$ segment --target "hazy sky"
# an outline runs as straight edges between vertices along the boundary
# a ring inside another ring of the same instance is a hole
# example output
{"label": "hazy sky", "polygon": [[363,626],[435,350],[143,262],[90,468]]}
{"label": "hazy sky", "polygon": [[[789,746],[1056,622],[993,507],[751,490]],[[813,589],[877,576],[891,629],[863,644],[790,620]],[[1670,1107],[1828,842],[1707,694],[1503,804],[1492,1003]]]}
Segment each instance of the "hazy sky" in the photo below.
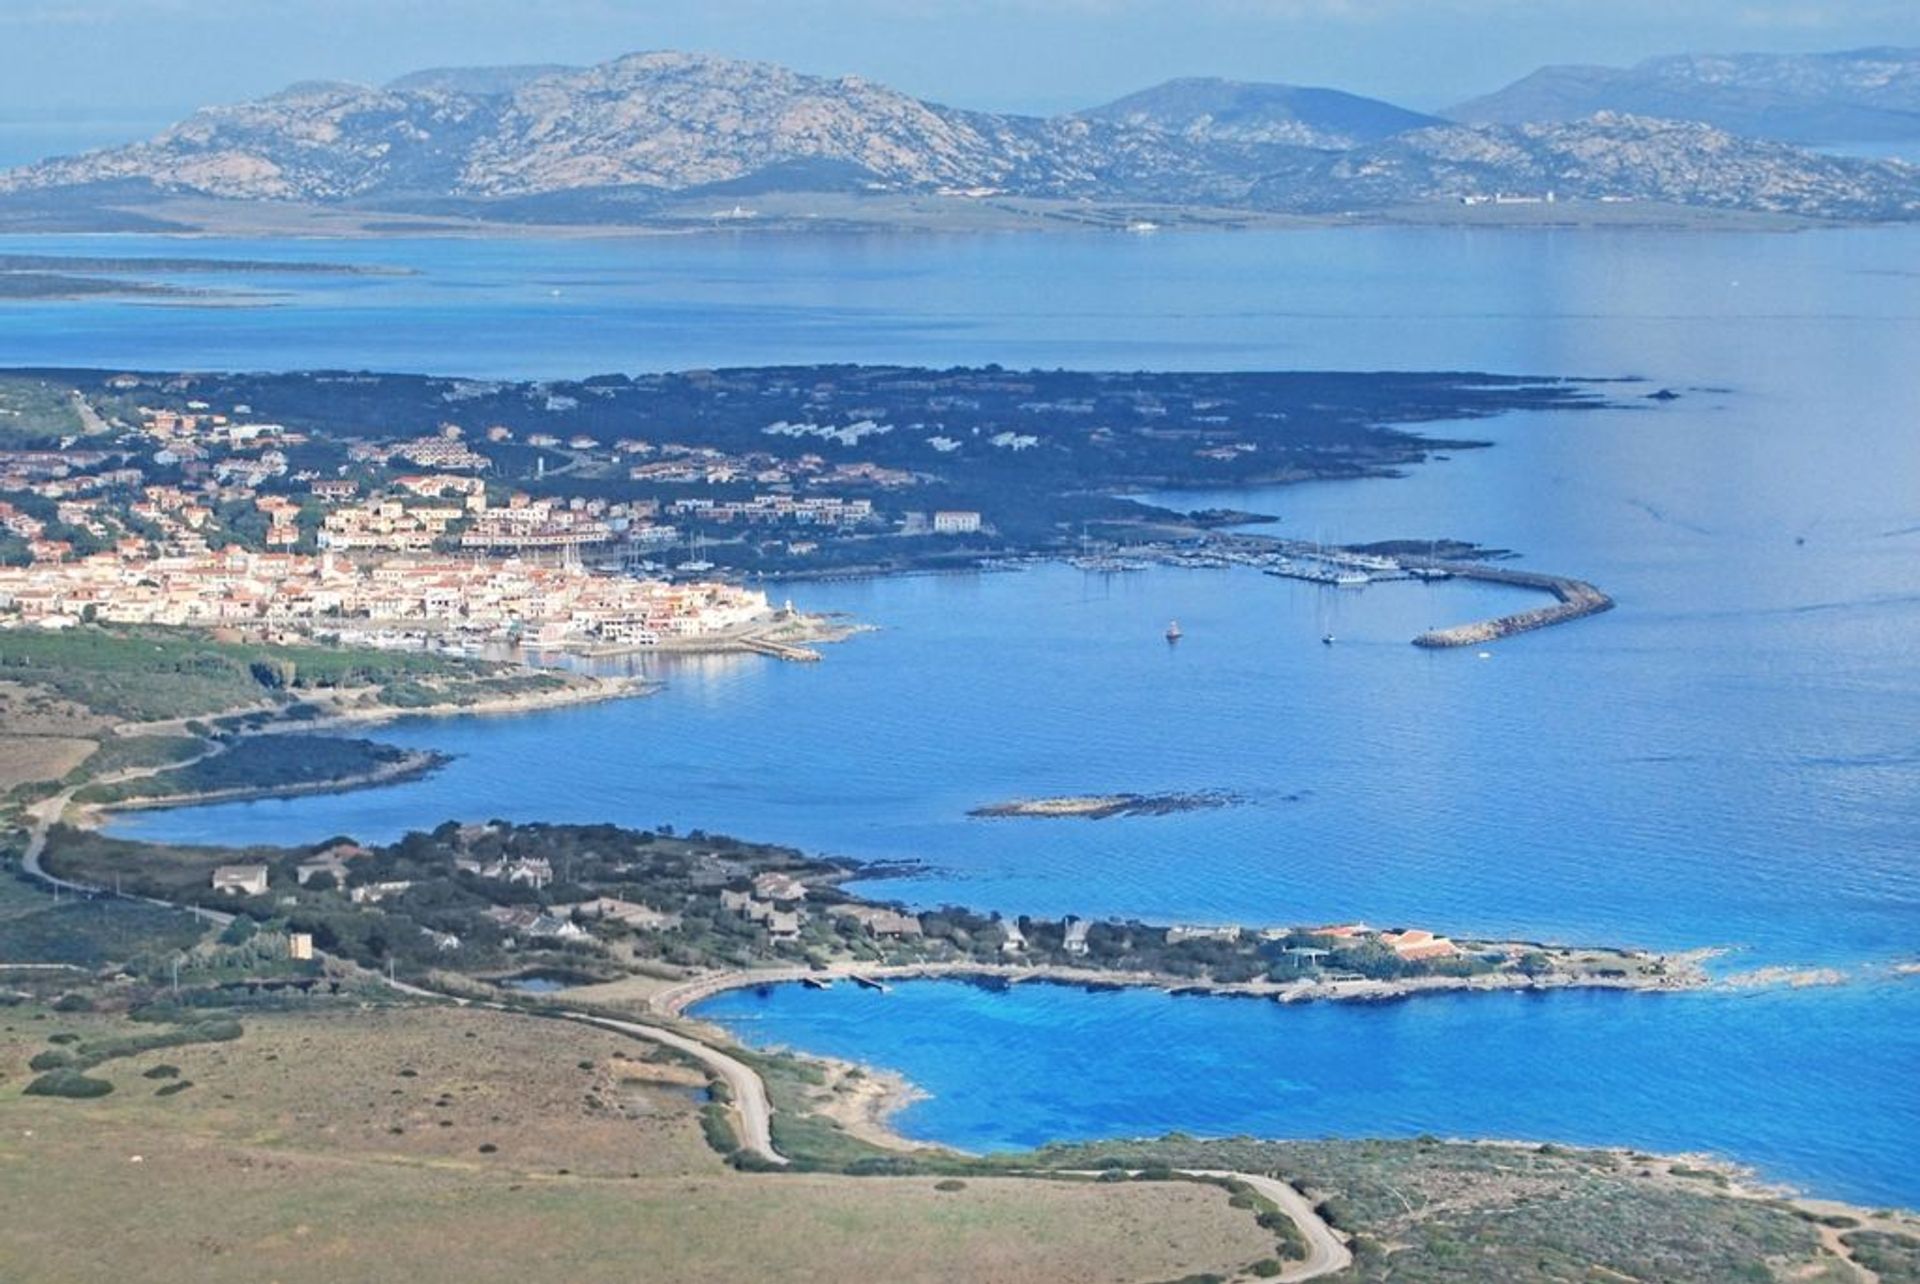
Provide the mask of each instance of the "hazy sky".
{"label": "hazy sky", "polygon": [[1624,62],[1672,51],[1805,50],[1920,43],[1920,0],[674,0],[0,0],[0,119],[92,118],[134,121],[164,120],[202,103],[250,98],[303,78],[378,81],[424,66],[513,62],[592,62],[639,49],[680,48],[772,60],[825,74],[859,73],[931,99],[967,106],[1045,112],[1092,104],[1175,75],[1205,74],[1334,85],[1431,108],[1492,88],[1547,62]]}

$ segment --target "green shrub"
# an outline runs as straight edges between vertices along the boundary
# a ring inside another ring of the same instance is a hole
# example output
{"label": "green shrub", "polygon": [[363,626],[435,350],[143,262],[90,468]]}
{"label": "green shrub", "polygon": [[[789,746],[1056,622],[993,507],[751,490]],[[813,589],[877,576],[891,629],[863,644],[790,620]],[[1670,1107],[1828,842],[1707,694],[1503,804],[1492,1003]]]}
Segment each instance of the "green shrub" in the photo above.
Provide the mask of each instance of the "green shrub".
{"label": "green shrub", "polygon": [[113,1086],[109,1081],[91,1078],[74,1069],[55,1069],[31,1081],[24,1091],[28,1095],[49,1096],[82,1099],[101,1097],[113,1092]]}
{"label": "green shrub", "polygon": [[75,993],[67,993],[60,996],[53,1005],[53,1010],[62,1013],[90,1012],[95,1008],[92,1000],[83,994]]}
{"label": "green shrub", "polygon": [[170,1097],[186,1090],[194,1086],[191,1080],[182,1079],[164,1084],[157,1088],[154,1095],[158,1097]]}
{"label": "green shrub", "polygon": [[162,1063],[154,1066],[143,1072],[143,1077],[151,1080],[172,1079],[178,1078],[180,1071],[178,1067],[171,1064]]}
{"label": "green shrub", "polygon": [[966,1189],[966,1182],[956,1178],[948,1178],[935,1183],[934,1190],[942,1192],[957,1192]]}
{"label": "green shrub", "polygon": [[29,1069],[38,1072],[51,1071],[70,1067],[75,1059],[68,1053],[58,1049],[48,1049],[35,1055],[28,1063]]}
{"label": "green shrub", "polygon": [[730,1155],[740,1149],[740,1143],[730,1118],[724,1106],[715,1103],[701,1107],[700,1120],[704,1138],[715,1151],[723,1155]]}

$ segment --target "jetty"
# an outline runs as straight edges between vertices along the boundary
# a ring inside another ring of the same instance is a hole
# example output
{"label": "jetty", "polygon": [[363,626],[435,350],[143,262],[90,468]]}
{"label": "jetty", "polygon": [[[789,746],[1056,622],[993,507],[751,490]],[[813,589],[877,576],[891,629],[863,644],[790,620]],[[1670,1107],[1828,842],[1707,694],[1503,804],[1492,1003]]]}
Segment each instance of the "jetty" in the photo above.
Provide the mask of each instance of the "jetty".
{"label": "jetty", "polygon": [[1386,553],[1317,542],[1252,535],[1209,536],[1199,546],[1149,545],[1131,550],[1137,556],[1181,566],[1246,566],[1277,578],[1301,581],[1323,587],[1356,590],[1375,584],[1397,581],[1432,583],[1457,579],[1509,585],[1544,592],[1556,599],[1553,604],[1467,624],[1427,631],[1412,639],[1415,646],[1436,649],[1483,645],[1515,635],[1587,617],[1612,609],[1615,601],[1593,584],[1578,579],[1477,562],[1399,552]]}
{"label": "jetty", "polygon": [[1453,577],[1532,588],[1551,594],[1556,600],[1555,604],[1461,625],[1424,632],[1413,639],[1414,646],[1437,649],[1479,645],[1605,612],[1614,606],[1613,599],[1592,584],[1576,579],[1477,563],[1422,562],[1411,558],[1401,560],[1410,568],[1421,567],[1448,572]]}
{"label": "jetty", "polygon": [[778,641],[764,637],[748,635],[740,639],[740,645],[746,650],[776,658],[784,661],[809,663],[818,662],[823,658],[818,650],[791,643]]}

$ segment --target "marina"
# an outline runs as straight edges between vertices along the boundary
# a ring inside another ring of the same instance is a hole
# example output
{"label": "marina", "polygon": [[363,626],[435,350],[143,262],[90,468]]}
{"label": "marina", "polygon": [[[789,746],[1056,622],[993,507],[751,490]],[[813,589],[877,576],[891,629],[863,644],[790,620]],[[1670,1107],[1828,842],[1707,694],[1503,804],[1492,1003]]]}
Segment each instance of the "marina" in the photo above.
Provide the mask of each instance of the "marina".
{"label": "marina", "polygon": [[[1130,546],[1126,559],[1078,557],[1068,563],[1089,573],[1123,563],[1130,569],[1154,563],[1191,569],[1239,566],[1258,570],[1266,576],[1347,591],[1396,582],[1432,584],[1453,580],[1474,581],[1540,591],[1555,598],[1555,604],[1444,628],[1424,630],[1412,639],[1414,645],[1430,650],[1474,646],[1581,619],[1612,609],[1613,599],[1583,580],[1479,562],[1406,555],[1390,556],[1324,543],[1237,535],[1208,537],[1199,544]],[[1172,621],[1164,634],[1171,644],[1184,636],[1178,621]],[[1329,646],[1336,640],[1330,631],[1320,639]]]}

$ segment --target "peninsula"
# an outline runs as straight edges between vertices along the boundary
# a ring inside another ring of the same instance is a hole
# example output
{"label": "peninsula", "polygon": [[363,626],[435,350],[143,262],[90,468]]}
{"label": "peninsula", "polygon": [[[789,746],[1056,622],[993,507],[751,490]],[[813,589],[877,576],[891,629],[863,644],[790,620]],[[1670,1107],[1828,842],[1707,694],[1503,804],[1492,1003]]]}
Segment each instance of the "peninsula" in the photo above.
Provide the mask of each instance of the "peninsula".
{"label": "peninsula", "polygon": [[822,366],[765,368],[530,383],[369,374],[173,374],[64,370],[0,373],[0,624],[222,627],[251,635],[454,651],[512,647],[605,655],[645,649],[749,650],[800,661],[853,626],[803,613],[739,582],[1016,565],[1028,558],[1062,558],[1097,573],[1147,565],[1242,566],[1340,589],[1395,580],[1482,579],[1543,589],[1560,603],[1460,636],[1476,641],[1588,615],[1611,602],[1581,581],[1488,565],[1471,547],[1433,537],[1351,549],[1241,531],[1261,515],[1145,502],[1140,493],[1394,475],[1434,454],[1485,444],[1436,429],[1520,410],[1619,410],[1619,388],[1588,380],[1478,374],[1093,372]]}
{"label": "peninsula", "polygon": [[1108,919],[1007,916],[952,906],[922,912],[852,894],[842,884],[871,870],[859,864],[711,834],[564,825],[450,822],[386,846],[366,847],[343,837],[310,849],[173,848],[114,839],[64,824],[58,800],[37,810],[37,866],[75,888],[113,888],[157,901],[237,913],[270,928],[311,935],[348,960],[459,993],[481,993],[524,976],[562,976],[571,985],[617,985],[659,1013],[675,1014],[722,990],[786,982],[883,984],[882,979],[951,976],[1111,987],[1136,986],[1294,1002],[1325,1000],[1374,1001],[1453,991],[1567,988],[1675,990],[1706,984],[1701,955],[1450,937],[1416,927],[1377,928],[1358,922],[1319,925],[1157,924]]}

